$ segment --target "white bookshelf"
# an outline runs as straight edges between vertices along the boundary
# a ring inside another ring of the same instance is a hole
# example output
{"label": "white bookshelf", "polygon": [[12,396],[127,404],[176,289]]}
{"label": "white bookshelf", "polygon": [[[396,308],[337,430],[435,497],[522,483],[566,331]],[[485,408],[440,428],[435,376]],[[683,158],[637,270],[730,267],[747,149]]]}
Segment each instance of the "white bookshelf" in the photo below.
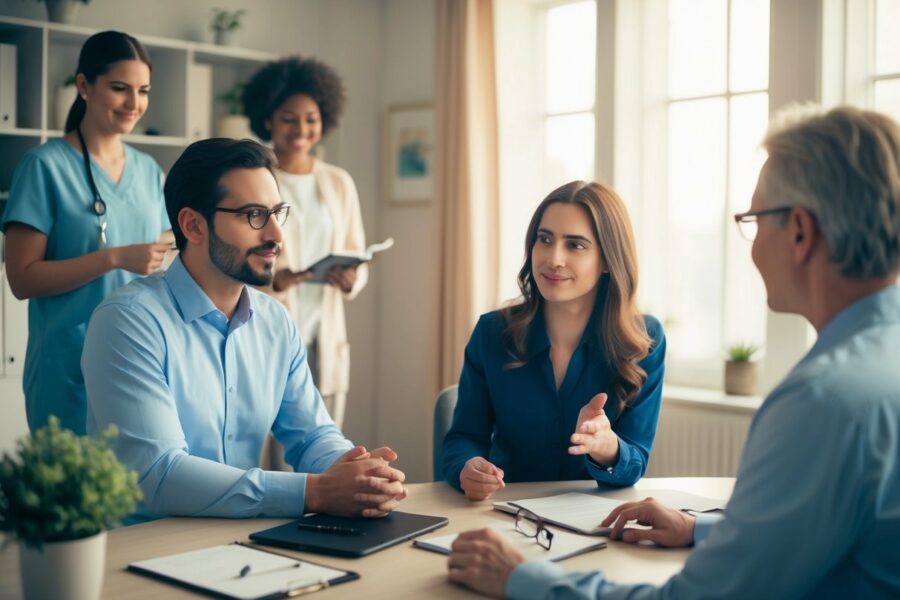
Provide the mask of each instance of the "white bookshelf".
{"label": "white bookshelf", "polygon": [[[15,128],[0,129],[0,212],[2,210],[16,164],[28,150],[63,134],[55,120],[54,112],[56,89],[76,69],[79,51],[84,41],[99,30],[85,27],[12,17],[0,16],[0,43],[16,45],[17,49],[16,90],[17,110]],[[159,135],[130,135],[125,137],[126,142],[153,156],[164,170],[168,170],[188,143],[193,141],[187,120],[192,99],[189,95],[188,70],[192,63],[210,64],[212,73],[212,99],[218,96],[239,81],[244,81],[265,62],[277,59],[276,55],[261,51],[135,34],[148,50],[153,64],[149,107],[139,124],[145,130],[151,128],[157,130]],[[0,345],[3,353],[0,369],[0,378],[21,378],[27,337],[26,303],[15,299],[9,291],[4,277],[0,277]],[[210,118],[209,129],[214,132],[214,122],[228,111],[226,107],[214,102],[207,112]],[[11,85],[6,81],[0,81],[1,86]]]}
{"label": "white bookshelf", "polygon": [[[85,27],[10,17],[0,16],[0,43],[13,44],[18,48],[16,85],[18,110],[14,129],[0,129],[0,192],[8,190],[15,165],[27,150],[62,134],[54,115],[56,89],[76,68],[79,50],[84,41],[99,30]],[[153,65],[152,84],[149,107],[139,124],[141,131],[156,130],[160,135],[130,135],[125,138],[127,142],[154,156],[164,170],[168,169],[186,145],[194,140],[189,133],[188,108],[192,100],[189,96],[188,69],[191,63],[209,64],[212,70],[212,98],[218,96],[239,81],[244,81],[265,62],[276,59],[276,55],[262,51],[136,34],[149,51]],[[215,131],[214,124],[228,109],[214,101],[209,108],[210,131]]]}

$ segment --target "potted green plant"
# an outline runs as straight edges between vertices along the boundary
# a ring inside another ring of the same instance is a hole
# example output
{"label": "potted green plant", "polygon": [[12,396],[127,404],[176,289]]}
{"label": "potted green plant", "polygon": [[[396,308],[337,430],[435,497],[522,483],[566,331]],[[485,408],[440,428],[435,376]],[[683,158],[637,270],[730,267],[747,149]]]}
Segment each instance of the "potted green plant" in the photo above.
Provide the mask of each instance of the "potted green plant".
{"label": "potted green plant", "polygon": [[758,363],[752,360],[753,356],[758,352],[759,346],[753,344],[740,342],[728,347],[725,369],[725,393],[732,395],[757,395]]}
{"label": "potted green plant", "polygon": [[216,8],[212,8],[212,18],[209,26],[214,34],[214,43],[220,45],[228,45],[230,44],[233,33],[241,27],[241,19],[245,15],[246,11],[242,9],[232,11]]}
{"label": "potted green plant", "polygon": [[115,526],[121,518],[132,511],[141,497],[136,473],[125,469],[108,446],[109,440],[118,434],[114,426],[98,437],[77,436],[69,430],[61,429],[57,417],[51,417],[47,425],[18,441],[15,456],[5,453],[0,461],[0,530],[19,541],[22,588],[26,598],[80,599],[99,598],[105,569],[106,529]]}
{"label": "potted green plant", "polygon": [[91,0],[37,0],[46,2],[48,20],[52,22],[71,24],[75,22],[78,12],[80,4],[89,4]]}
{"label": "potted green plant", "polygon": [[227,114],[218,120],[216,131],[216,136],[237,139],[253,138],[249,125],[249,121],[247,117],[243,115],[243,107],[241,99],[245,84],[244,82],[238,82],[217,97],[218,101],[226,105],[227,110]]}

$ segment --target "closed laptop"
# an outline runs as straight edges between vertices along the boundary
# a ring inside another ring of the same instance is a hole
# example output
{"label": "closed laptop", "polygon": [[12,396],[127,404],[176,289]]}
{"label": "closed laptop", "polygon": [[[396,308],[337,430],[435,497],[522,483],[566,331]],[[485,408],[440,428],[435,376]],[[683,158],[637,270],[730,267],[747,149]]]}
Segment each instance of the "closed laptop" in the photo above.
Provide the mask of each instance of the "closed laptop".
{"label": "closed laptop", "polygon": [[399,512],[393,512],[382,518],[345,518],[319,514],[308,516],[284,525],[253,533],[248,537],[256,543],[287,548],[302,551],[346,557],[361,557],[413,538],[444,526],[448,523],[448,518]]}

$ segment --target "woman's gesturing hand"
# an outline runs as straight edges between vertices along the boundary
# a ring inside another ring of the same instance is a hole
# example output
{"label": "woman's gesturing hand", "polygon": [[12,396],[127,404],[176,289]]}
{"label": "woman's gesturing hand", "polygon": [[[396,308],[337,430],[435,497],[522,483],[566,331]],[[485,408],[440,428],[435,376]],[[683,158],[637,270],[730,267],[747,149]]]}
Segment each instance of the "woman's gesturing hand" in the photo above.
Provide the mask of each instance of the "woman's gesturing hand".
{"label": "woman's gesturing hand", "polygon": [[610,421],[603,410],[608,397],[604,392],[596,395],[580,410],[575,431],[570,438],[571,445],[567,451],[572,455],[590,455],[593,460],[603,465],[615,465],[618,461],[619,447],[618,438],[612,430]]}

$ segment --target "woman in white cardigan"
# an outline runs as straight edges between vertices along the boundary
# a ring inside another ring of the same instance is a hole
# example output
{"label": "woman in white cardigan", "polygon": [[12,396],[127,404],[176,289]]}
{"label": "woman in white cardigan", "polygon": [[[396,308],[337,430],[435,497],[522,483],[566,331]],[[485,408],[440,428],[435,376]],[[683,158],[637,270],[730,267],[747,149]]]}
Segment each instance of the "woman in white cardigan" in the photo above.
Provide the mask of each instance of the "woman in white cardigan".
{"label": "woman in white cardigan", "polygon": [[341,79],[331,68],[317,60],[291,57],[267,64],[250,79],[243,93],[243,105],[254,133],[265,141],[271,140],[278,162],[276,174],[282,198],[291,205],[291,213],[285,226],[283,251],[273,284],[274,292],[286,305],[297,325],[307,350],[315,382],[335,423],[342,427],[349,384],[350,355],[342,298],[353,299],[367,283],[367,266],[331,270],[325,284],[307,282],[311,275],[306,269],[319,259],[334,252],[362,252],[366,247],[357,189],[351,177],[345,170],[317,159],[311,152],[315,145],[336,126],[343,110],[345,98]]}

